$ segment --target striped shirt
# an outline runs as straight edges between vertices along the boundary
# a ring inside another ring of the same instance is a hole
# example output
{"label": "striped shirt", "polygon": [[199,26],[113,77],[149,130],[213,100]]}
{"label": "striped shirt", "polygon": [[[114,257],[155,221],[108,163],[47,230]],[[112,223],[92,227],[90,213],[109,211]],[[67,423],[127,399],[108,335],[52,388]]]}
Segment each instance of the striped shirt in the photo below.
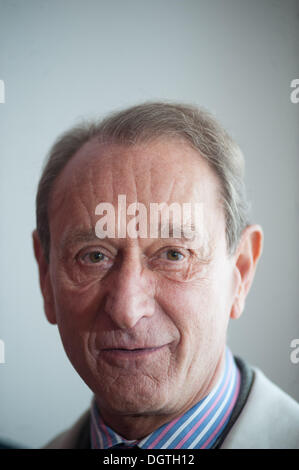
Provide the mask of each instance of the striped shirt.
{"label": "striped shirt", "polygon": [[230,349],[226,346],[225,359],[225,365],[218,381],[209,394],[200,401],[185,413],[173,420],[163,425],[153,432],[140,440],[127,440],[118,434],[108,426],[104,422],[100,415],[94,399],[93,398],[91,409],[91,445],[92,449],[106,449],[123,444],[127,447],[137,446],[143,449],[203,449],[211,448],[216,440],[222,432],[229,420],[232,411],[237,399],[240,387],[240,373],[236,365]]}

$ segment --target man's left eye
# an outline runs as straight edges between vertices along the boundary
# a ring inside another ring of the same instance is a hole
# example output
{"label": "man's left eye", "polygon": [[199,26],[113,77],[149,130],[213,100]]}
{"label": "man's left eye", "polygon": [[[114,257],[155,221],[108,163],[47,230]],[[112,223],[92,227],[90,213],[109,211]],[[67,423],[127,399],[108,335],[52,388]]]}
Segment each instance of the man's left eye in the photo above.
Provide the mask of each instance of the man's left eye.
{"label": "man's left eye", "polygon": [[105,258],[105,256],[102,252],[98,251],[95,251],[85,254],[83,258],[88,262],[90,262],[93,264],[99,263],[101,261]]}
{"label": "man's left eye", "polygon": [[184,255],[178,251],[171,249],[173,250],[168,250],[164,253],[166,253],[166,259],[172,261],[179,261],[183,259],[184,257]]}

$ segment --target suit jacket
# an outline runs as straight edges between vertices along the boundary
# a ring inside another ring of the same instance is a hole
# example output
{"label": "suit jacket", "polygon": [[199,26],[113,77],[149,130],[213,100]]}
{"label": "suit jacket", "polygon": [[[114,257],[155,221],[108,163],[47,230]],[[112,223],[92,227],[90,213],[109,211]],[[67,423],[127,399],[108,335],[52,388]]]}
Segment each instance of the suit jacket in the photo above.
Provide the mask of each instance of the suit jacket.
{"label": "suit jacket", "polygon": [[[241,383],[239,395],[229,421],[221,435],[214,444],[213,448],[230,449],[299,449],[299,404],[274,384],[257,368],[250,367],[247,363],[240,358],[234,357],[241,372]],[[90,410],[86,410],[82,416],[68,429],[57,436],[43,448],[49,449],[90,449]]]}

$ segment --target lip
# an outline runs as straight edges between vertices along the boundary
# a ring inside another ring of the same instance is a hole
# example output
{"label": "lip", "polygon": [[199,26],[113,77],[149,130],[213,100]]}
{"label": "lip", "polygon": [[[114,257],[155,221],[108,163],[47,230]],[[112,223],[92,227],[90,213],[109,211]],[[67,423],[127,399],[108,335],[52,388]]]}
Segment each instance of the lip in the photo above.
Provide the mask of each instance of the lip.
{"label": "lip", "polygon": [[162,350],[166,345],[155,347],[133,348],[106,348],[100,350],[100,356],[107,361],[118,361],[127,360],[125,361],[135,360],[139,358],[141,359],[145,359],[150,356]]}

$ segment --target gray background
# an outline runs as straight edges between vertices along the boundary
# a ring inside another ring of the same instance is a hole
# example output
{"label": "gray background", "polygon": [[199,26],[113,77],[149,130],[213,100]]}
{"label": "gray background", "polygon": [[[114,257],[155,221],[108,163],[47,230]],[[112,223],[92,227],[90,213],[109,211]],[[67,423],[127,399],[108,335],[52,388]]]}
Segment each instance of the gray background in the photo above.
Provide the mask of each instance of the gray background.
{"label": "gray background", "polygon": [[205,106],[215,114],[236,139],[245,153],[248,194],[252,202],[252,220],[263,225],[265,237],[264,252],[242,318],[232,323],[229,329],[229,344],[233,352],[259,367],[284,390],[299,401],[299,366],[290,362],[290,341],[299,337],[298,302],[299,271],[298,254],[299,227],[298,162],[299,136],[299,106],[290,102],[291,80],[299,77],[299,4],[293,0],[98,0],[0,0],[0,78],[6,82],[6,104],[0,104],[0,140],[1,162],[0,207],[1,220],[0,304],[0,338],[5,341],[6,363],[0,365],[0,435],[30,447],[38,447],[71,423],[90,403],[91,393],[70,365],[61,346],[57,328],[47,323],[44,315],[30,233],[35,226],[34,199],[43,159],[56,136],[81,118],[100,116],[111,110],[147,100],[166,99],[184,101]]}

